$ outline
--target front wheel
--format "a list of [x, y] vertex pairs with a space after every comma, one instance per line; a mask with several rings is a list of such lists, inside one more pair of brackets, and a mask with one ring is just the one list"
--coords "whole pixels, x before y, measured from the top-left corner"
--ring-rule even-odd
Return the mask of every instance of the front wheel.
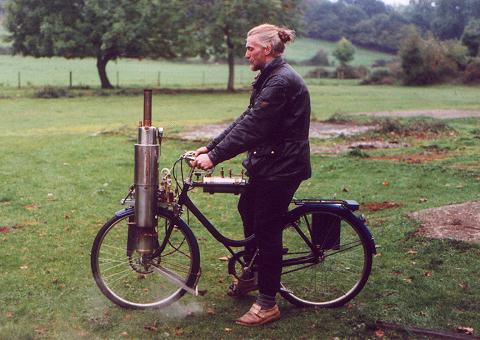
[[[179, 286], [171, 277], [191, 288], [195, 285], [199, 271], [200, 259], [198, 244], [191, 230], [183, 222], [175, 223], [173, 219], [165, 214], [159, 214], [157, 231], [159, 236], [159, 244], [162, 244], [162, 237], [169, 228], [173, 228], [165, 248], [158, 257], [148, 258], [135, 251], [127, 251], [128, 231], [128, 222], [133, 221], [134, 211], [130, 209], [121, 214], [115, 216], [104, 225], [98, 233], [93, 244], [91, 254], [91, 268], [96, 283], [104, 295], [113, 302], [121, 307], [139, 309], [164, 307], [179, 299], [186, 291]], [[161, 271], [170, 273], [169, 280]]]
[[299, 217], [285, 226], [283, 233], [283, 245], [287, 252], [283, 257], [282, 287], [280, 293], [288, 301], [298, 306], [335, 307], [341, 306], [353, 298], [362, 290], [368, 279], [371, 270], [373, 252], [366, 226], [357, 218], [352, 215], [344, 216], [337, 213], [323, 210], [315, 210], [302, 213]]

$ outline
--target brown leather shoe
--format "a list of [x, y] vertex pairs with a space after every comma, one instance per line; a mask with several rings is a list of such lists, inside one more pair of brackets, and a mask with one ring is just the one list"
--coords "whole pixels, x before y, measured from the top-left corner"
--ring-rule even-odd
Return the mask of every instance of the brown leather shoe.
[[252, 291], [258, 290], [258, 284], [257, 279], [255, 276], [254, 278], [246, 280], [238, 280], [230, 285], [226, 294], [232, 297], [241, 297]]
[[278, 306], [276, 305], [270, 309], [261, 309], [260, 305], [254, 303], [248, 312], [241, 317], [236, 320], [237, 324], [245, 326], [257, 326], [265, 324], [280, 319], [280, 312]]

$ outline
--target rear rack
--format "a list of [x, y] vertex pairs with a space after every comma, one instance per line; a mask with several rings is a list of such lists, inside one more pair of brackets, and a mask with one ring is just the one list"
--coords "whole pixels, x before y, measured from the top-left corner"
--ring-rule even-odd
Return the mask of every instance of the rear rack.
[[304, 199], [293, 199], [292, 201], [295, 205], [322, 204], [339, 204], [344, 206], [349, 209], [349, 210], [354, 211], [358, 210], [360, 205], [357, 201], [353, 200], [345, 200], [329, 199], [325, 199], [317, 198], [319, 199], [311, 198], [308, 198]]

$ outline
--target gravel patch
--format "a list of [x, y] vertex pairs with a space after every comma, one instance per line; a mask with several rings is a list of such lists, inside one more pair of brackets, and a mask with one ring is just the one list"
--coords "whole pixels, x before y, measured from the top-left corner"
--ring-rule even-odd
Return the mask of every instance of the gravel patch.
[[468, 202], [460, 204], [455, 204], [436, 208], [432, 208], [423, 210], [409, 214], [410, 217], [420, 222], [421, 226], [417, 232], [418, 235], [434, 238], [444, 239], [443, 238], [458, 240], [474, 243], [480, 243], [480, 201], [478, 202]]
[[[366, 125], [344, 124], [338, 124], [318, 122], [310, 122], [310, 138], [326, 139], [341, 136], [350, 136], [359, 134], [376, 129], [377, 125]], [[188, 140], [210, 140], [217, 136], [227, 128], [231, 124], [227, 123], [222, 123], [220, 124], [209, 124], [195, 127], [179, 134], [180, 138]]]

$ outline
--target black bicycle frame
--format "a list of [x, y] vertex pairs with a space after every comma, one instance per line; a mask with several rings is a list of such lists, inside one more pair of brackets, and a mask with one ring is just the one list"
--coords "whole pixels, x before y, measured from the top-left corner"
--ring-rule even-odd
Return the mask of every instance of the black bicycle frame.
[[256, 236], [252, 235], [245, 239], [241, 240], [235, 240], [228, 238], [221, 234], [218, 230], [208, 219], [196, 206], [192, 200], [188, 196], [188, 192], [191, 185], [188, 181], [184, 181], [184, 186], [178, 198], [178, 204], [185, 207], [189, 210], [217, 241], [224, 245], [230, 252], [233, 256], [234, 253], [231, 247], [243, 247], [253, 242], [255, 237]]

